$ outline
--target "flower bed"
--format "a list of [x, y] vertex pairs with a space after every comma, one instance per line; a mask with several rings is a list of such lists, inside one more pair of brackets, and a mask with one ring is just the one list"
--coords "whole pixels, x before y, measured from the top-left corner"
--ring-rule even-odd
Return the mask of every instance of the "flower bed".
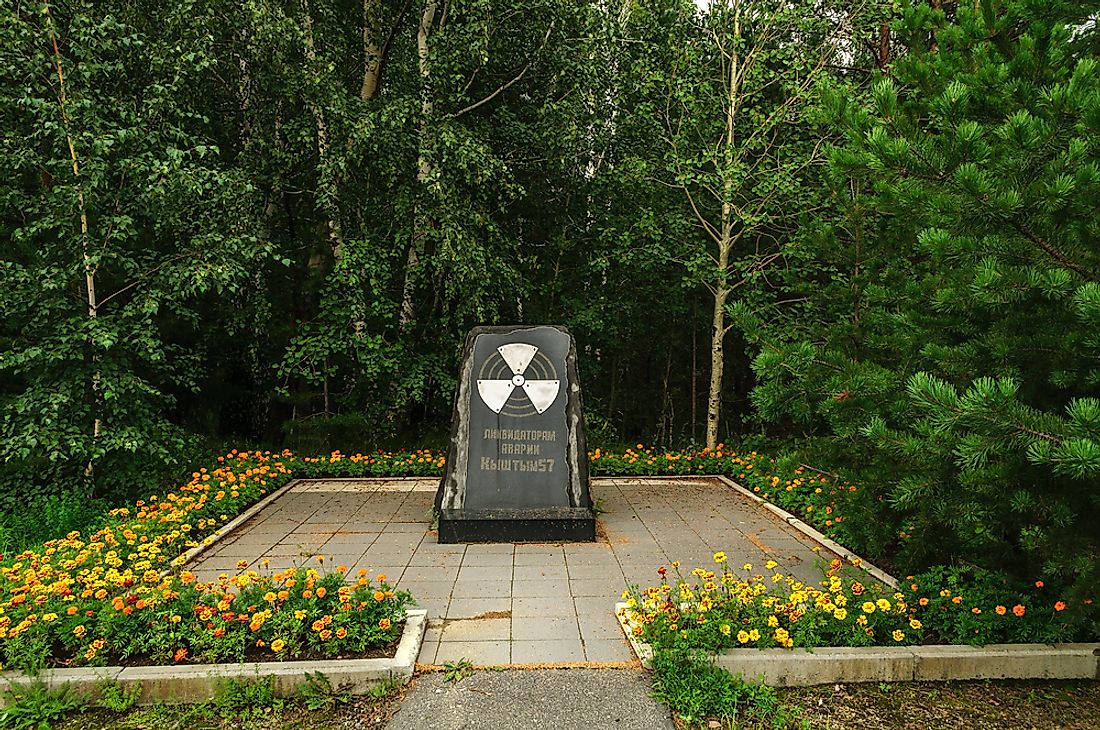
[[[397, 625], [412, 597], [392, 590], [382, 577], [357, 576], [349, 587], [341, 570], [325, 575], [307, 569], [267, 577], [252, 573], [202, 586], [179, 567], [184, 553], [250, 504], [286, 482], [301, 465], [288, 453], [233, 452], [221, 458], [213, 470], [201, 469], [181, 488], [137, 502], [134, 508], [112, 510], [105, 525], [86, 538], [77, 532], [47, 543], [41, 549], [6, 558], [0, 565], [0, 660], [5, 668], [32, 670], [48, 665], [63, 666], [93, 665], [136, 657], [155, 662], [242, 660], [262, 652], [275, 659], [307, 655], [340, 656], [359, 653], [393, 642], [400, 633]], [[402, 462], [423, 465], [426, 454], [390, 458], [390, 469]], [[337, 464], [345, 459], [336, 453], [330, 459]]]
[[958, 576], [939, 568], [911, 579], [898, 592], [849, 571], [839, 560], [833, 560], [819, 586], [809, 586], [776, 571], [777, 564], [770, 560], [759, 573], [748, 563], [731, 569], [724, 553], [716, 553], [717, 568], [695, 568], [685, 577], [674, 562], [671, 582], [666, 567], [659, 568], [660, 583], [643, 589], [630, 589], [623, 596], [634, 635], [658, 651], [697, 651], [716, 653], [729, 648], [854, 647], [923, 644], [1052, 643], [1090, 639], [1086, 632], [1063, 619], [1064, 601], [1053, 599], [1047, 601], [980, 582], [960, 583]]
[[[180, 662], [357, 654], [395, 639], [396, 624], [412, 598], [387, 586], [382, 576], [353, 576], [308, 572], [264, 577], [254, 573], [210, 585], [196, 585], [182, 569], [188, 551], [210, 541], [210, 535], [249, 506], [294, 478], [442, 476], [445, 455], [431, 450], [297, 458], [289, 452], [233, 452], [218, 458], [215, 468], [197, 470], [186, 485], [110, 512], [103, 527], [86, 536], [73, 533], [17, 555], [0, 557], [0, 660], [5, 668], [92, 665], [138, 657], [151, 661]], [[647, 639], [659, 647], [667, 643], [716, 649], [727, 646], [812, 646], [828, 640], [843, 646], [936, 641], [968, 643], [1065, 640], [1074, 635], [1060, 616], [1065, 603], [1041, 584], [1011, 590], [989, 575], [937, 569], [907, 582], [900, 594], [874, 594], [876, 611], [853, 610], [853, 581], [833, 590], [835, 573], [824, 588], [798, 586], [789, 578], [734, 578], [724, 565], [720, 577], [704, 570], [697, 585], [685, 587], [693, 598], [675, 602], [708, 607], [687, 627], [668, 609], [651, 612], [656, 594], [639, 591], [635, 597]], [[597, 449], [590, 454], [593, 475], [728, 475], [766, 499], [804, 516], [832, 537], [844, 537], [843, 496], [857, 488], [802, 469], [777, 474], [777, 463], [754, 452], [659, 452], [640, 447], [615, 454]], [[765, 593], [757, 593], [765, 580], [774, 581]]]

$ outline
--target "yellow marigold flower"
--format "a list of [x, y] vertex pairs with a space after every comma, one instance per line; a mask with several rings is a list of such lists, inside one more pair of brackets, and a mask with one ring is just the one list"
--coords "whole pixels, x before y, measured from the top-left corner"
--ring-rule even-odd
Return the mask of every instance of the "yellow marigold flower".
[[874, 612], [876, 607], [875, 602], [867, 601], [862, 604], [861, 608], [865, 613], [870, 614]]
[[881, 598], [877, 600], [876, 605], [880, 611], [887, 611], [891, 609], [891, 605], [889, 601], [885, 598]]
[[740, 630], [737, 635], [737, 639], [739, 643], [744, 644], [749, 641], [749, 636], [747, 632], [743, 630]]
[[778, 626], [778, 618], [774, 615], [768, 615], [767, 622], [768, 626], [774, 628]]
[[721, 551], [714, 553], [713, 558], [716, 563], [723, 563], [727, 561], [727, 556], [724, 552]]
[[753, 569], [753, 565], [750, 563], [744, 563], [742, 567], [743, 570], [750, 571]]
[[922, 624], [919, 620], [915, 619], [911, 619], [909, 623], [911, 628], [915, 630], [919, 630], [922, 628]]
[[775, 569], [778, 565], [777, 561], [772, 560], [768, 560], [765, 564], [765, 568], [770, 571]]
[[264, 596], [264, 600], [269, 603], [275, 601], [277, 597], [274, 592], [268, 591]]
[[752, 641], [758, 641], [761, 637], [759, 630], [754, 628], [749, 633], [749, 639]]
[[304, 619], [307, 613], [305, 610], [295, 610], [294, 615], [297, 620], [301, 620]]
[[724, 636], [729, 636], [731, 632], [731, 628], [729, 624], [722, 624], [720, 627], [720, 631]]
[[895, 630], [892, 634], [893, 639], [899, 642], [903, 641], [904, 637], [904, 633], [900, 630]]
[[278, 653], [283, 651], [285, 647], [285, 642], [281, 639], [277, 639], [270, 644], [271, 648], [274, 652]]
[[845, 608], [836, 608], [833, 613], [835, 619], [843, 621], [847, 618], [847, 612]]

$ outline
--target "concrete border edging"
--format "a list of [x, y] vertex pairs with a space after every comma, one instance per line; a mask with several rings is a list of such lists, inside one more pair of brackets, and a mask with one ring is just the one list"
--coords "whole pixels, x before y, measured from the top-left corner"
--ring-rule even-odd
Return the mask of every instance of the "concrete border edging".
[[[712, 664], [746, 680], [779, 687], [839, 683], [913, 681], [945, 681], [995, 679], [1100, 679], [1100, 643], [1052, 644], [1003, 644], [980, 647], [943, 645], [886, 647], [820, 647], [813, 649], [730, 649], [708, 658]], [[633, 635], [634, 624], [626, 615], [628, 603], [616, 603], [616, 616], [628, 641], [645, 668], [653, 669], [653, 648]]]
[[405, 684], [412, 678], [426, 627], [426, 609], [407, 610], [402, 636], [392, 658], [304, 661], [262, 662], [227, 664], [129, 667], [113, 666], [46, 670], [37, 678], [15, 671], [0, 672], [0, 680], [11, 689], [19, 686], [28, 687], [40, 679], [50, 691], [66, 686], [92, 702], [101, 696], [101, 683], [117, 683], [123, 691], [140, 687], [139, 706], [165, 702], [194, 704], [204, 702], [214, 697], [216, 685], [221, 681], [273, 677], [275, 695], [281, 697], [292, 696], [298, 686], [304, 683], [307, 674], [319, 672], [326, 676], [334, 688], [340, 687], [354, 694], [363, 694], [372, 686], [389, 682]]
[[718, 480], [735, 491], [757, 503], [806, 536], [849, 562], [858, 560], [860, 569], [893, 588], [898, 588], [898, 580], [863, 558], [857, 555], [792, 514], [756, 494], [724, 475], [716, 475], [710, 478]]
[[231, 520], [200, 541], [198, 545], [189, 549], [171, 561], [172, 568], [162, 571], [162, 575], [169, 573], [175, 568], [184, 566], [225, 538], [237, 528], [246, 522], [299, 483], [302, 480], [293, 476], [288, 482], [251, 505]]

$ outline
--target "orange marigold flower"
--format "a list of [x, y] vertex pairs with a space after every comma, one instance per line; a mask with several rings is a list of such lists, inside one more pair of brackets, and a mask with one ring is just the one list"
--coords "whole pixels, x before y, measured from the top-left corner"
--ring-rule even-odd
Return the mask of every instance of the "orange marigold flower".
[[1060, 612], [1066, 608], [1066, 602], [1059, 600], [1054, 605], [1055, 610]]
[[391, 622], [389, 618], [384, 618], [379, 621], [379, 628], [383, 630], [389, 629], [391, 626]]
[[1021, 605], [1022, 604], [1018, 604], [1013, 607], [1012, 611], [1017, 617], [1021, 617], [1025, 615], [1026, 610], [1025, 606]]
[[1036, 580], [1038, 581], [1035, 581], [1035, 586], [1038, 588], [1043, 588], [1045, 584], [1044, 585], [1044, 581], [1040, 580]]
[[319, 598], [324, 598], [327, 593], [327, 589], [322, 586], [316, 589], [316, 596]]
[[188, 650], [185, 648], [180, 648], [175, 652], [174, 659], [175, 662], [180, 662], [187, 658], [188, 654]]
[[326, 624], [321, 620], [317, 620], [312, 623], [312, 628], [315, 632], [319, 632], [323, 630]]
[[385, 594], [381, 591], [375, 591], [373, 595], [374, 600], [378, 602], [385, 600]]
[[996, 605], [995, 612], [999, 615], [1006, 615], [1007, 611], [1006, 607], [1002, 605]]
[[347, 636], [347, 632], [346, 628], [341, 627], [336, 630], [336, 634], [337, 638], [342, 639]]

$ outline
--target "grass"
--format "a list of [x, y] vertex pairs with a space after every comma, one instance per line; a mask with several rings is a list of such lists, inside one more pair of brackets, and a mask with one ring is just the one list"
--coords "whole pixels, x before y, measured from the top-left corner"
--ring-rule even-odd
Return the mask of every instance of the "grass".
[[158, 705], [119, 712], [98, 708], [67, 716], [63, 722], [51, 725], [56, 730], [230, 730], [345, 730], [350, 727], [362, 730], [376, 730], [383, 727], [399, 706], [405, 687], [382, 685], [363, 696], [340, 695], [340, 699], [320, 707], [306, 698], [284, 699], [273, 698], [270, 702], [246, 707], [234, 706], [232, 701], [214, 701], [197, 705]]

